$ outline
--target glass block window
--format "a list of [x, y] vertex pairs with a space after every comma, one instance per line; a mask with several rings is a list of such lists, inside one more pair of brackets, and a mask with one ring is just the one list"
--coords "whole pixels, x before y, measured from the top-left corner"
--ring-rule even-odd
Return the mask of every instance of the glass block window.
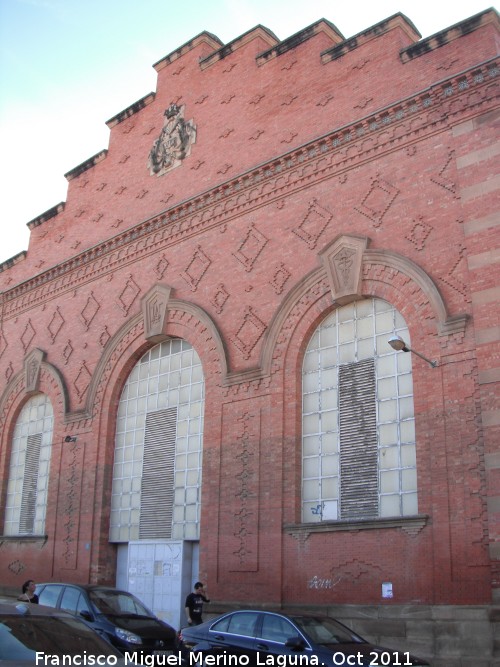
[[38, 394], [27, 401], [18, 418], [14, 430], [6, 501], [4, 535], [43, 535], [45, 531], [45, 523], [53, 427], [53, 410], [49, 398], [43, 394]]
[[179, 339], [170, 339], [150, 349], [134, 367], [125, 384], [118, 406], [111, 506], [110, 542], [127, 542], [132, 540], [168, 538], [179, 539], [199, 539], [199, 526], [204, 397], [204, 378], [199, 356], [189, 343]]
[[417, 483], [411, 354], [392, 350], [388, 343], [389, 337], [398, 334], [411, 346], [408, 329], [401, 314], [388, 303], [379, 299], [367, 299], [338, 308], [324, 320], [312, 335], [304, 357], [302, 377], [303, 388], [302, 517], [303, 522], [313, 522], [394, 517], [417, 514]]

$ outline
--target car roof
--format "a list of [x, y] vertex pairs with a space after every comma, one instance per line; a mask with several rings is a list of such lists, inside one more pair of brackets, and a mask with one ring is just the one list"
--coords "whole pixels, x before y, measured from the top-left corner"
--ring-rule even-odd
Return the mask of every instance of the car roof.
[[0, 603], [0, 615], [11, 615], [15, 614], [37, 616], [63, 616], [69, 618], [73, 616], [56, 608], [38, 604], [32, 604], [25, 602], [17, 602], [13, 601], [11, 602], [4, 602]]
[[38, 588], [49, 585], [58, 586], [70, 586], [78, 588], [83, 590], [90, 591], [96, 590], [107, 591], [112, 591], [121, 593], [130, 594], [129, 592], [121, 589], [118, 589], [112, 586], [101, 585], [93, 584], [84, 584], [69, 582], [42, 582], [37, 584]]
[[323, 613], [323, 614], [300, 610], [294, 611], [291, 610], [286, 612], [282, 611], [283, 610], [252, 608], [243, 608], [226, 612], [219, 617], [220, 618], [229, 614], [242, 613], [257, 613], [277, 615], [288, 619], [301, 618], [314, 618], [336, 620], [330, 617], [329, 617]]

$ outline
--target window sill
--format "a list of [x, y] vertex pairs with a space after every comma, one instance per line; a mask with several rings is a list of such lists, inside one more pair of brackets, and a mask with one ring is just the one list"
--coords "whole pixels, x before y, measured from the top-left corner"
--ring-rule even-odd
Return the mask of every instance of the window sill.
[[429, 522], [429, 515], [412, 515], [414, 516], [392, 517], [372, 519], [361, 519], [290, 524], [284, 525], [284, 532], [294, 537], [306, 539], [312, 533], [336, 532], [341, 531], [353, 531], [394, 528], [402, 529], [411, 536], [417, 535]]
[[19, 543], [33, 543], [40, 542], [45, 543], [49, 537], [46, 535], [0, 535], [0, 544], [9, 542], [12, 543], [18, 542]]

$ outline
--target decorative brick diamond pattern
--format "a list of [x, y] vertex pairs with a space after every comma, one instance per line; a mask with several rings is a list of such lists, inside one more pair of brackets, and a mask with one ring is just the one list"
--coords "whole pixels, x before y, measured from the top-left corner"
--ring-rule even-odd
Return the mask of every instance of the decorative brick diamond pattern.
[[255, 346], [266, 330], [266, 326], [262, 320], [255, 314], [251, 307], [247, 307], [241, 324], [237, 332], [232, 338], [234, 343], [242, 353], [245, 359], [249, 358]]
[[318, 241], [332, 218], [331, 213], [327, 210], [319, 205], [316, 200], [311, 200], [307, 213], [298, 227], [292, 231], [307, 244], [310, 249], [316, 248]]
[[399, 190], [382, 179], [375, 179], [372, 184], [360, 207], [354, 208], [373, 222], [373, 227], [378, 228], [382, 223], [384, 217], [398, 195]]
[[21, 342], [23, 346], [24, 351], [26, 351], [31, 343], [36, 334], [35, 330], [32, 325], [30, 319], [25, 327], [22, 335], [21, 336]]
[[410, 231], [406, 234], [406, 238], [414, 245], [416, 249], [420, 251], [424, 249], [426, 240], [432, 231], [433, 227], [423, 221], [421, 216], [418, 221], [415, 221]]
[[282, 293], [287, 282], [291, 275], [290, 271], [285, 267], [284, 263], [280, 263], [275, 269], [270, 283], [277, 295]]
[[248, 273], [253, 269], [255, 263], [268, 241], [268, 239], [253, 225], [251, 225], [247, 233], [245, 238], [239, 247], [237, 251], [232, 254], [242, 263]]
[[140, 292], [140, 289], [136, 283], [131, 275], [129, 275], [124, 288], [118, 298], [122, 309], [126, 316], [137, 297]]
[[80, 314], [86, 329], [88, 330], [98, 311], [100, 307], [99, 303], [95, 298], [92, 291], [87, 299], [86, 303]]
[[454, 162], [455, 156], [454, 151], [450, 151], [444, 164], [442, 168], [439, 172], [437, 176], [431, 178], [431, 181], [453, 194], [456, 195], [456, 184], [451, 177], [451, 169]]
[[168, 261], [164, 255], [162, 255], [155, 267], [155, 272], [159, 280], [161, 280], [165, 274], [166, 271], [169, 265]]
[[73, 353], [74, 349], [69, 339], [63, 350], [63, 357], [65, 361], [65, 364], [67, 364]]
[[181, 275], [190, 287], [192, 291], [196, 291], [197, 287], [211, 264], [211, 260], [203, 251], [199, 245], [186, 269], [181, 274]]
[[89, 370], [86, 365], [86, 361], [83, 361], [73, 384], [79, 398], [82, 399], [87, 391], [91, 380], [91, 374]]
[[55, 341], [57, 336], [61, 329], [64, 324], [64, 319], [60, 312], [59, 308], [57, 306], [55, 311], [48, 326], [48, 330], [50, 334], [53, 343]]
[[211, 302], [215, 309], [218, 314], [222, 313], [224, 306], [226, 302], [229, 297], [229, 294], [222, 283], [220, 283], [217, 288], [217, 290], [213, 296]]

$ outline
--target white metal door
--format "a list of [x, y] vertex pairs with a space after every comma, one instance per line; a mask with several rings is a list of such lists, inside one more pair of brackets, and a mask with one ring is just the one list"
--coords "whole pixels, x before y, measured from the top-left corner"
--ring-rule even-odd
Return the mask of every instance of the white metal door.
[[[186, 596], [192, 588], [194, 569], [198, 570], [198, 543], [186, 541], [162, 540], [141, 540], [128, 543], [127, 555], [127, 584], [126, 589], [135, 595], [147, 605], [157, 616], [178, 630], [185, 624], [184, 602]], [[120, 552], [118, 562], [120, 565]]]

